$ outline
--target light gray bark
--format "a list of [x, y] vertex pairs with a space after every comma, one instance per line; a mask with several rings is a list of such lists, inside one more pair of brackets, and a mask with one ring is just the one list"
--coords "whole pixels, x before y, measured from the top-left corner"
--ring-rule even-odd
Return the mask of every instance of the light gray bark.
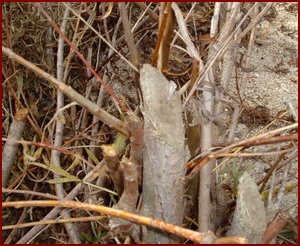
[[[180, 96], [176, 91], [172, 91], [172, 85], [158, 70], [145, 63], [140, 74], [140, 80], [143, 97], [143, 105], [142, 109], [144, 120], [144, 141], [143, 164], [143, 202], [140, 214], [157, 219], [163, 220], [176, 225], [182, 225], [183, 215], [183, 184], [181, 180], [185, 173], [185, 162], [186, 164], [184, 138], [185, 136], [182, 115], [182, 106]], [[180, 238], [152, 229], [154, 228], [148, 228], [146, 235], [142, 236], [145, 243], [178, 243]]]

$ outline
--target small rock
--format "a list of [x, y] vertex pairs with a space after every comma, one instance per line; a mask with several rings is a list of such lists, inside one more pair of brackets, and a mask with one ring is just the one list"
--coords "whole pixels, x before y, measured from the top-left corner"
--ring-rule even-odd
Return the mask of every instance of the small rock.
[[259, 193], [257, 185], [247, 172], [244, 172], [243, 176], [239, 179], [238, 195], [233, 219], [231, 228], [226, 235], [231, 236], [241, 236], [246, 238], [249, 244], [261, 243], [260, 242], [263, 234], [267, 226], [265, 208], [263, 202]]

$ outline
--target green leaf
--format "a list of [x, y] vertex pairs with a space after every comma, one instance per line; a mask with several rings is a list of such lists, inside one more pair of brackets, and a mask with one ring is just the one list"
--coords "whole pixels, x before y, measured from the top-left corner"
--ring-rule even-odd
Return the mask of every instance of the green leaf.
[[118, 154], [124, 149], [127, 143], [126, 143], [128, 138], [124, 135], [120, 133], [118, 133], [117, 137], [112, 146], [113, 146], [113, 147]]
[[92, 244], [96, 243], [95, 242], [95, 240], [90, 236], [84, 232], [80, 232], [80, 235], [87, 241]]
[[114, 198], [113, 194], [109, 193], [110, 197], [110, 198], [112, 201], [115, 206], [117, 203], [116, 199]]

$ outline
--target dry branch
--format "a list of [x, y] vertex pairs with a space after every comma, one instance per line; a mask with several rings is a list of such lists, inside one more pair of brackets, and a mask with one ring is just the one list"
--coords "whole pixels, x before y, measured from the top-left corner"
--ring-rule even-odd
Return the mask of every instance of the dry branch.
[[60, 208], [65, 207], [83, 209], [98, 212], [125, 219], [129, 220], [135, 223], [139, 223], [147, 226], [156, 228], [163, 231], [171, 233], [190, 240], [196, 243], [206, 243], [204, 242], [213, 243], [236, 243], [245, 244], [246, 242], [244, 238], [240, 237], [216, 238], [214, 234], [210, 231], [205, 233], [201, 233], [197, 232], [187, 229], [162, 221], [143, 216], [122, 210], [107, 207], [99, 205], [87, 204], [82, 203], [73, 201], [61, 200], [63, 201], [55, 201], [50, 200], [46, 201], [28, 201], [10, 202], [6, 202], [2, 203], [2, 208], [12, 207], [21, 208], [19, 207], [38, 206], [43, 207], [52, 206], [56, 206], [56, 208]]
[[[188, 169], [192, 167], [193, 167], [193, 169], [187, 176], [183, 178], [184, 182], [187, 182], [195, 176], [201, 168], [207, 164], [209, 160], [218, 158], [226, 156], [255, 156], [255, 154], [251, 153], [239, 154], [241, 153], [231, 153], [227, 154], [225, 153], [230, 151], [229, 150], [233, 149], [238, 146], [241, 146], [246, 145], [250, 142], [258, 141], [265, 138], [271, 137], [281, 132], [283, 132], [287, 130], [292, 130], [296, 128], [298, 128], [298, 123], [294, 123], [294, 124], [280, 128], [263, 134], [257, 135], [248, 139], [239, 141], [232, 144], [217, 151], [212, 152], [212, 153], [205, 156], [199, 160], [199, 158], [201, 155], [194, 158], [187, 163], [187, 167]], [[286, 152], [293, 150], [293, 148], [279, 152], [275, 152], [269, 153], [273, 155], [276, 154]], [[259, 153], [258, 156], [269, 154], [267, 153]], [[241, 147], [239, 148], [237, 152], [243, 148]]]
[[129, 136], [128, 130], [124, 127], [124, 123], [118, 119], [108, 113], [104, 110], [85, 98], [85, 97], [75, 91], [69, 86], [66, 85], [59, 81], [55, 78], [41, 69], [31, 63], [23, 58], [19, 56], [9, 49], [2, 46], [2, 52], [10, 58], [21, 64], [36, 73], [47, 81], [53, 84], [59, 88], [61, 92], [68, 96], [72, 100], [76, 102], [83, 107], [87, 108], [90, 112], [98, 117], [104, 123], [120, 132], [125, 135]]
[[[203, 81], [211, 67], [212, 67], [217, 60], [220, 60], [224, 54], [224, 53], [227, 49], [230, 42], [232, 42], [234, 36], [238, 31], [247, 18], [253, 10], [259, 3], [255, 3], [248, 11], [243, 17], [242, 19], [231, 34], [230, 35], [230, 36], [226, 38], [222, 44], [220, 44], [219, 48], [215, 53], [212, 60], [208, 63], [205, 65], [204, 69], [201, 73], [196, 82], [187, 96], [183, 105], [185, 106], [188, 100], [190, 99], [197, 88]], [[261, 12], [257, 17], [253, 19], [246, 29], [249, 31], [251, 28], [249, 29], [250, 25], [252, 27], [256, 25], [261, 19], [263, 16], [261, 13], [266, 13], [267, 10], [272, 7], [273, 3], [268, 3]], [[239, 37], [235, 39], [235, 42], [237, 42], [247, 34], [244, 30], [243, 33], [238, 36]], [[172, 7], [175, 6], [173, 2]], [[174, 8], [173, 8], [175, 12], [176, 15], [176, 12]], [[202, 67], [201, 63], [200, 66]]]
[[168, 65], [170, 50], [171, 46], [170, 44], [171, 42], [174, 29], [175, 21], [174, 11], [171, 8], [167, 17], [166, 24], [162, 38], [161, 44], [159, 50], [157, 65], [158, 70], [163, 73], [168, 70]]
[[[81, 16], [74, 10], [72, 8], [68, 7], [66, 3], [64, 3], [65, 6], [69, 8], [73, 13], [75, 15], [84, 23], [104, 42], [115, 52], [120, 56], [122, 60], [126, 61], [128, 64], [133, 70], [138, 72], [138, 69], [129, 61], [119, 52], [113, 47], [111, 43], [110, 43], [98, 32]], [[125, 35], [120, 38], [121, 39], [123, 40], [125, 37]], [[120, 42], [121, 41], [117, 40], [116, 43]]]
[[167, 22], [168, 15], [170, 14], [171, 4], [173, 3], [169, 2], [166, 5], [165, 10], [164, 8], [163, 16], [160, 23], [158, 36], [157, 39], [155, 48], [154, 53], [152, 59], [152, 65], [153, 67], [156, 63], [158, 58], [158, 54], [161, 44], [163, 36]]
[[[37, 233], [41, 232], [46, 226], [46, 225], [41, 224], [43, 225], [37, 225], [30, 229], [22, 238], [18, 240], [17, 244], [25, 244], [27, 243], [35, 237]], [[101, 168], [103, 165], [103, 161], [102, 161], [84, 177], [83, 182], [91, 182], [97, 178], [101, 172]], [[63, 198], [66, 200], [71, 200], [75, 198], [81, 190], [83, 184], [79, 183]], [[62, 209], [61, 207], [55, 207], [41, 220], [43, 221], [47, 221], [47, 220], [56, 218]]]
[[133, 3], [137, 5], [137, 6], [145, 11], [146, 11], [146, 12], [150, 17], [151, 15], [151, 18], [158, 22], [159, 20], [159, 18], [157, 14], [150, 9], [149, 10], [149, 5], [148, 7], [145, 3], [141, 2], [135, 2]]
[[[77, 55], [88, 68], [93, 74], [100, 82], [105, 88], [107, 91], [126, 112], [128, 110], [125, 106], [120, 100], [112, 91], [100, 77], [86, 60], [83, 56], [78, 50], [72, 43], [64, 34], [54, 22], [44, 9], [40, 3], [35, 3], [35, 6], [41, 10], [41, 11], [53, 26], [60, 35], [70, 46]], [[66, 6], [68, 10], [71, 9], [69, 5], [66, 5]]]
[[72, 223], [77, 222], [81, 223], [83, 222], [101, 220], [106, 219], [106, 216], [100, 215], [102, 216], [93, 216], [73, 218], [65, 219], [59, 219], [43, 221], [33, 222], [18, 224], [7, 226], [2, 226], [2, 230], [10, 230], [15, 228], [16, 229], [22, 228], [35, 226], [38, 225], [43, 225], [43, 224], [47, 225], [61, 223]]
[[263, 235], [262, 239], [260, 243], [263, 244], [269, 244], [271, 241], [281, 230], [288, 222], [288, 216], [282, 211], [280, 211], [276, 216], [274, 220], [269, 224]]
[[[64, 58], [64, 40], [61, 35], [58, 40], [57, 55], [57, 79], [63, 82], [63, 76], [64, 70], [63, 66]], [[57, 116], [55, 127], [55, 134], [54, 145], [61, 147], [63, 140], [64, 122]], [[80, 244], [81, 242], [80, 237], [74, 228], [74, 224], [70, 223], [64, 223], [64, 226], [68, 234], [71, 243], [76, 244]], [[51, 154], [51, 161], [54, 166], [61, 169], [61, 162], [60, 158], [61, 156], [61, 152], [52, 149]], [[57, 104], [57, 109], [56, 107], [57, 114], [61, 114], [60, 110], [64, 107], [64, 94], [57, 89], [57, 98], [56, 96]], [[60, 28], [61, 34], [65, 34], [67, 27], [67, 19], [69, 16], [69, 9], [67, 8], [64, 12], [63, 19]], [[56, 183], [55, 186], [56, 193], [61, 200], [64, 197], [65, 191], [62, 183]], [[70, 219], [71, 217], [70, 212], [65, 209], [61, 212], [63, 219]], [[61, 175], [54, 172], [54, 179], [60, 179]]]
[[[121, 16], [124, 29], [124, 34], [125, 32], [126, 39], [130, 53], [131, 60], [134, 66], [139, 70], [140, 66], [139, 56], [138, 51], [133, 38], [133, 34], [131, 30], [130, 23], [128, 19], [127, 10], [124, 2], [120, 2], [119, 4], [118, 2], [120, 14]], [[137, 92], [137, 98], [139, 98], [138, 96], [140, 92], [139, 76], [139, 72], [138, 71], [134, 71], [134, 82]]]

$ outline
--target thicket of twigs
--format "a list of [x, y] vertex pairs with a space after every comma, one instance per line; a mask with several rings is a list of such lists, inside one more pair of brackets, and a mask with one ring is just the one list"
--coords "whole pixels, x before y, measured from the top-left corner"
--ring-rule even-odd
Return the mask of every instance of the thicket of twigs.
[[[226, 232], [230, 226], [235, 205], [238, 181], [235, 175], [222, 179], [222, 170], [231, 169], [232, 160], [258, 157], [273, 156], [272, 164], [264, 179], [257, 182], [263, 200], [268, 200], [268, 206], [275, 205], [275, 212], [263, 236], [263, 242], [270, 242], [284, 227], [288, 231], [296, 223], [284, 213], [278, 223], [278, 213], [283, 211], [279, 205], [285, 190], [295, 188], [285, 186], [286, 176], [279, 177], [278, 170], [288, 171], [292, 162], [297, 156], [298, 139], [297, 132], [298, 127], [292, 108], [272, 116], [265, 107], [250, 108], [245, 95], [249, 74], [255, 69], [250, 65], [258, 25], [262, 19], [275, 17], [274, 4], [252, 3], [151, 3], [2, 3], [2, 30], [2, 144], [3, 148], [2, 173], [2, 243], [122, 243], [143, 241], [139, 225], [147, 225], [179, 236], [183, 242], [244, 243], [244, 237], [227, 237]], [[176, 87], [170, 86], [170, 95], [176, 90], [180, 93], [183, 107], [182, 115], [185, 125], [185, 138], [189, 151], [189, 158], [186, 164], [185, 176], [180, 177], [184, 188], [183, 223], [175, 227], [163, 221], [139, 215], [144, 191], [142, 176], [143, 136], [142, 93], [140, 83], [140, 70], [145, 63], [149, 63], [163, 73], [168, 80], [173, 81]], [[234, 141], [237, 124], [241, 118], [248, 124], [258, 128], [257, 134], [241, 141]], [[240, 75], [235, 94], [230, 93], [229, 82], [237, 71]], [[280, 189], [269, 183], [276, 177], [282, 180]], [[252, 146], [273, 147], [266, 152]], [[277, 199], [274, 204], [272, 194], [277, 192]]]

